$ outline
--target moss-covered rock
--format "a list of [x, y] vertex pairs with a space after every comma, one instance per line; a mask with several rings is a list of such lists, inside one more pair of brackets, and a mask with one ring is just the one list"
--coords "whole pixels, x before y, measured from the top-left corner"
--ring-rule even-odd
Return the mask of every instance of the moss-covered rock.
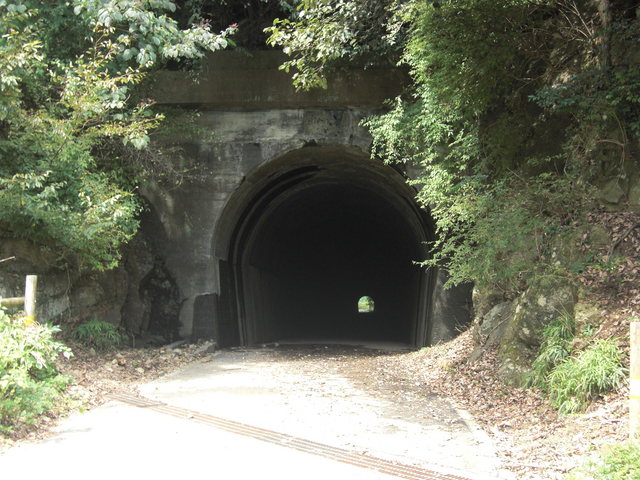
[[531, 369], [532, 359], [537, 351], [516, 341], [514, 342], [506, 342], [501, 345], [500, 352], [501, 363], [499, 369], [499, 375], [503, 382], [509, 385], [519, 386], [524, 386], [527, 377]]
[[572, 346], [573, 350], [583, 350], [588, 344], [604, 320], [603, 314], [598, 306], [581, 299], [575, 306], [575, 321], [577, 336], [573, 339]]
[[483, 318], [478, 327], [478, 334], [485, 339], [485, 345], [489, 346], [494, 345], [504, 334], [515, 313], [515, 306], [514, 302], [509, 301], [496, 304]]
[[630, 209], [636, 213], [640, 213], [640, 177], [635, 179], [635, 181], [631, 182], [628, 195], [628, 201]]
[[11, 297], [19, 297], [24, 294], [25, 276], [31, 274], [38, 275], [37, 291], [36, 317], [41, 323], [71, 324], [84, 321], [90, 318], [98, 318], [119, 326], [121, 322], [121, 310], [126, 292], [128, 277], [126, 271], [121, 267], [109, 271], [80, 274], [77, 270], [62, 270], [56, 267], [54, 250], [36, 246], [26, 240], [0, 237], [0, 259], [7, 258], [13, 259], [2, 263], [0, 270], [0, 296]]
[[505, 301], [504, 294], [493, 291], [474, 287], [472, 292], [473, 312], [473, 316], [475, 323], [480, 324], [482, 323], [485, 316], [493, 307]]
[[614, 178], [608, 181], [602, 185], [599, 189], [597, 194], [599, 199], [607, 204], [611, 204], [615, 205], [619, 204], [625, 195], [625, 190], [620, 179]]
[[577, 301], [577, 289], [568, 281], [562, 278], [547, 277], [539, 280], [529, 287], [517, 303], [514, 319], [514, 323], [518, 326], [518, 337], [523, 343], [536, 348], [541, 344], [541, 334], [544, 327], [560, 314], [568, 314], [573, 316], [575, 305]]
[[558, 270], [568, 269], [571, 271], [579, 270], [587, 259], [587, 253], [583, 251], [580, 247], [582, 240], [585, 236], [589, 238], [589, 232], [586, 227], [583, 228], [561, 233], [553, 236], [550, 245], [550, 261], [560, 269]]
[[481, 319], [477, 320], [477, 324], [474, 332], [476, 342], [478, 345], [469, 358], [472, 362], [481, 357], [485, 350], [494, 348], [504, 336], [515, 313], [515, 302], [511, 301], [506, 301], [496, 305], [487, 312]]
[[625, 195], [626, 186], [624, 181], [618, 178], [612, 178], [612, 179], [603, 184], [598, 190], [597, 195], [598, 195], [598, 199], [604, 203], [605, 207], [610, 208], [619, 205], [622, 200], [624, 199]]
[[577, 299], [577, 289], [566, 279], [559, 277], [543, 277], [534, 282], [514, 304], [513, 316], [506, 326], [499, 341], [499, 352], [502, 362], [500, 373], [502, 377], [507, 383], [521, 385], [542, 342], [542, 332], [547, 325], [559, 315], [574, 315], [574, 310]]
[[606, 228], [602, 225], [598, 224], [595, 224], [590, 226], [588, 233], [588, 241], [590, 245], [594, 248], [603, 248], [609, 246], [611, 242], [611, 238]]

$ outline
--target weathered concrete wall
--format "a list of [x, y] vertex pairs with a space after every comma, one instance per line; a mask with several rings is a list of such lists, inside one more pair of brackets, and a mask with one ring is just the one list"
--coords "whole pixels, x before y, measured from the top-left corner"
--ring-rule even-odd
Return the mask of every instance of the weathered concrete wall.
[[[95, 316], [122, 325], [133, 335], [157, 334], [161, 341], [171, 341], [179, 337], [215, 336], [220, 316], [234, 309], [269, 309], [273, 298], [239, 305], [242, 292], [255, 292], [254, 271], [274, 285], [281, 281], [253, 264], [246, 266], [245, 286], [234, 284], [234, 264], [221, 273], [228, 258], [216, 257], [213, 240], [221, 231], [228, 237], [235, 235], [242, 211], [234, 204], [247, 181], [259, 190], [260, 182], [281, 174], [280, 166], [304, 158], [307, 152], [329, 152], [331, 158], [324, 184], [360, 182], [359, 187], [393, 203], [398, 215], [407, 216], [404, 229], [420, 231], [421, 214], [414, 216], [413, 194], [398, 172], [368, 157], [372, 139], [361, 123], [363, 119], [381, 109], [385, 100], [398, 94], [406, 74], [398, 70], [351, 70], [342, 72], [329, 81], [329, 89], [300, 93], [293, 89], [290, 76], [277, 68], [284, 57], [278, 52], [259, 52], [252, 55], [236, 52], [218, 52], [205, 66], [203, 74], [198, 83], [177, 72], [167, 72], [159, 78], [150, 96], [161, 104], [196, 110], [200, 113], [199, 127], [208, 134], [196, 139], [175, 138], [173, 143], [185, 148], [180, 167], [195, 172], [178, 185], [151, 183], [140, 190], [150, 206], [143, 216], [141, 232], [127, 248], [121, 267], [113, 272], [86, 277], [48, 270], [33, 271], [34, 264], [20, 263], [0, 291], [4, 295], [18, 295], [22, 273], [43, 273], [40, 311], [44, 318], [84, 320]], [[416, 345], [447, 340], [466, 320], [468, 290], [443, 292], [440, 276], [428, 275], [410, 288], [426, 292], [412, 310], [430, 318], [429, 325], [414, 324]], [[264, 337], [270, 325], [253, 323], [245, 327], [259, 330], [255, 335]], [[264, 312], [252, 311], [247, 314], [256, 317]], [[344, 164], [335, 170], [336, 161]], [[345, 176], [346, 180], [331, 175]]]
[[[295, 92], [289, 75], [277, 69], [283, 58], [280, 52], [258, 52], [252, 55], [236, 52], [218, 52], [206, 65], [198, 83], [177, 72], [167, 72], [160, 79], [154, 93], [159, 103], [198, 109], [201, 113], [198, 126], [213, 133], [213, 139], [188, 146], [191, 157], [186, 167], [199, 171], [198, 180], [183, 184], [177, 189], [156, 184], [149, 185], [142, 192], [153, 208], [157, 221], [143, 225], [147, 237], [163, 240], [155, 242], [168, 270], [174, 277], [180, 293], [180, 334], [186, 336], [193, 334], [194, 316], [206, 315], [208, 309], [215, 308], [220, 290], [217, 263], [213, 257], [212, 243], [215, 227], [229, 199], [247, 175], [261, 165], [306, 145], [342, 145], [368, 151], [371, 139], [359, 122], [379, 108], [383, 101], [398, 92], [403, 78], [403, 72], [391, 70], [355, 70], [344, 72], [330, 81], [328, 89], [308, 92]], [[135, 319], [128, 319], [129, 323], [140, 323]]]
[[287, 57], [278, 51], [261, 51], [250, 53], [234, 51], [218, 52], [204, 65], [202, 75], [197, 82], [178, 72], [165, 72], [155, 87], [154, 95], [161, 103], [199, 108], [204, 110], [219, 109], [268, 110], [272, 109], [303, 108], [342, 109], [349, 105], [370, 108], [379, 108], [384, 101], [399, 94], [403, 83], [407, 78], [407, 73], [399, 69], [351, 68], [339, 72], [328, 80], [328, 88], [301, 92], [295, 90], [291, 80], [291, 75], [277, 68]]
[[463, 285], [453, 288], [445, 289], [444, 286], [449, 278], [448, 272], [440, 270], [435, 274], [435, 283], [433, 287], [432, 309], [430, 327], [430, 343], [444, 342], [454, 338], [469, 326], [472, 315], [473, 308], [472, 299], [472, 292], [473, 286], [470, 284]]
[[[368, 155], [371, 139], [361, 120], [382, 108], [384, 100], [396, 96], [406, 75], [398, 70], [354, 70], [342, 72], [329, 81], [329, 89], [298, 93], [293, 89], [290, 76], [277, 68], [284, 56], [276, 52], [263, 52], [248, 56], [241, 53], [221, 52], [205, 67], [203, 78], [196, 84], [177, 73], [167, 73], [155, 89], [160, 103], [196, 108], [201, 114], [198, 126], [213, 133], [213, 138], [188, 147], [191, 156], [188, 167], [199, 171], [198, 180], [186, 183], [175, 189], [151, 184], [142, 191], [153, 207], [157, 221], [144, 226], [148, 238], [162, 238], [158, 248], [180, 291], [180, 335], [214, 334], [216, 326], [210, 326], [222, 303], [239, 302], [237, 298], [229, 300], [229, 292], [221, 293], [219, 259], [214, 257], [212, 247], [216, 229], [229, 229], [233, 226], [219, 223], [223, 211], [243, 181], [260, 167], [306, 146], [338, 147]], [[413, 336], [425, 339], [417, 343], [443, 341], [453, 337], [469, 320], [470, 290], [465, 288], [444, 292], [439, 277], [428, 281], [430, 292], [417, 309], [432, 312], [430, 325]], [[251, 287], [256, 269], [249, 266], [243, 287], [233, 295], [239, 296], [250, 290], [254, 296], [262, 294]], [[269, 305], [266, 301], [246, 304], [246, 316], [257, 316], [256, 305]], [[249, 329], [268, 327], [251, 325]]]
[[212, 255], [214, 229], [229, 199], [248, 174], [257, 167], [284, 154], [310, 144], [352, 146], [366, 152], [370, 144], [370, 138], [366, 130], [359, 125], [360, 121], [372, 111], [368, 109], [350, 108], [348, 109], [324, 111], [316, 109], [245, 111], [205, 111], [200, 120], [200, 126], [216, 133], [213, 141], [197, 145], [190, 167], [207, 172], [207, 175], [199, 175], [200, 181], [187, 183], [171, 190], [159, 185], [149, 185], [143, 191], [159, 220], [155, 225], [145, 225], [148, 237], [163, 238], [161, 250], [169, 270], [174, 276], [181, 294], [180, 331], [182, 335], [192, 334], [194, 303], [199, 296], [220, 293], [215, 260]]

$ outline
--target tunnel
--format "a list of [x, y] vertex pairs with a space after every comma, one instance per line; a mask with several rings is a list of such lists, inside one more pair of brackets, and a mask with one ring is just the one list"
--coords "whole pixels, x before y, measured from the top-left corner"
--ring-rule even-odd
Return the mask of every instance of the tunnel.
[[217, 225], [213, 249], [218, 265], [220, 288], [216, 322], [218, 343], [223, 346], [295, 341], [322, 343], [345, 342], [393, 342], [416, 346], [428, 345], [433, 274], [415, 263], [427, 255], [426, 243], [433, 239], [433, 226], [427, 213], [414, 202], [415, 193], [401, 173], [357, 150], [345, 147], [322, 147], [314, 146], [292, 151], [258, 168], [247, 176], [229, 201]]

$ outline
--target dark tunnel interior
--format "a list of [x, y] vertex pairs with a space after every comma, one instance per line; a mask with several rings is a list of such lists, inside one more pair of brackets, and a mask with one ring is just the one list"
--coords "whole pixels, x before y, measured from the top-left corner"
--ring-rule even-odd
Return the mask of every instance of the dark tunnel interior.
[[[279, 340], [313, 340], [324, 341], [339, 340], [412, 342], [418, 315], [420, 295], [420, 267], [412, 262], [421, 258], [421, 240], [400, 209], [373, 188], [351, 183], [329, 182], [309, 185], [289, 193], [267, 212], [256, 225], [242, 255], [244, 294], [250, 301], [245, 314], [250, 322], [248, 336], [257, 343]], [[372, 312], [358, 312], [358, 300], [364, 296], [370, 296], [376, 305]]]

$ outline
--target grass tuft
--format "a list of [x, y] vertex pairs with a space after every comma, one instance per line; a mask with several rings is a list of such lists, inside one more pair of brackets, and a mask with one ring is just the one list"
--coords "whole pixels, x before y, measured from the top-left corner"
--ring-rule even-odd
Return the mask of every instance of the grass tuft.
[[553, 405], [562, 413], [577, 413], [583, 411], [590, 401], [602, 394], [619, 388], [625, 377], [625, 370], [622, 365], [621, 353], [615, 340], [597, 340], [577, 356], [570, 358], [556, 366], [548, 377], [548, 393]]
[[99, 320], [91, 320], [75, 327], [72, 334], [73, 338], [77, 341], [89, 347], [93, 347], [99, 350], [112, 350], [121, 346], [124, 342], [124, 337], [117, 327], [110, 323]]

